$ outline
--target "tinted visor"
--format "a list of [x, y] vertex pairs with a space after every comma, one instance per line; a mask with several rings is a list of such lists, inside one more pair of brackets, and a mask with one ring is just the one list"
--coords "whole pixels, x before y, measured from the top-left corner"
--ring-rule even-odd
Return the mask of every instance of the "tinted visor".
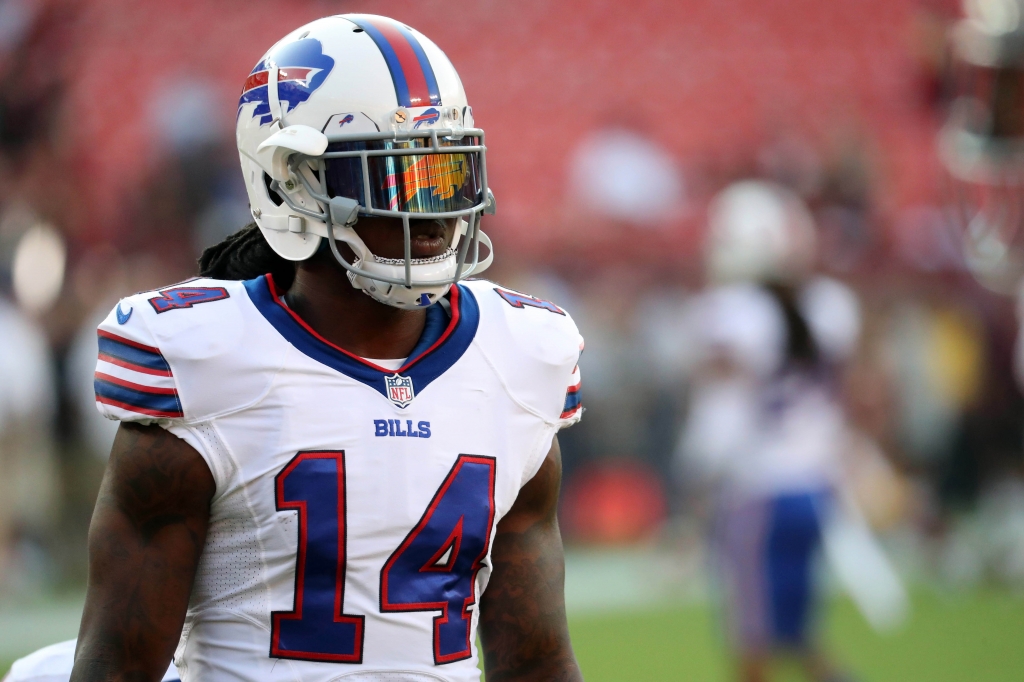
[[[326, 188], [329, 197], [339, 196], [354, 199], [367, 208], [417, 213], [438, 213], [469, 209], [482, 201], [479, 161], [477, 152], [416, 155], [374, 156], [367, 157], [370, 197], [365, 196], [362, 159], [358, 157], [324, 159], [326, 171]], [[415, 138], [405, 142], [383, 141], [336, 142], [328, 146], [327, 153], [369, 150], [399, 150], [430, 146], [430, 139]], [[466, 137], [461, 140], [439, 140], [441, 147], [459, 147], [479, 145], [479, 137]]]

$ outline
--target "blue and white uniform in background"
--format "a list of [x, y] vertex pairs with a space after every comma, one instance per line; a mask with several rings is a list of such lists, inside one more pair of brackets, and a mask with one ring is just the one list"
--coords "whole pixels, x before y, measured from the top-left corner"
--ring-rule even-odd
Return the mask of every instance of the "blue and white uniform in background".
[[[76, 640], [72, 639], [46, 647], [16, 661], [12, 666], [7, 676], [3, 678], [3, 682], [68, 682], [73, 669]], [[177, 671], [172, 664], [162, 678], [162, 682], [180, 682]]]
[[578, 361], [582, 340], [571, 318], [555, 305], [477, 279], [453, 287], [446, 300], [429, 308], [425, 334], [408, 359], [394, 364], [358, 358], [321, 338], [289, 309], [268, 276], [244, 282], [201, 279], [124, 299], [101, 325], [96, 385], [97, 406], [105, 416], [123, 421], [156, 422], [188, 443], [206, 460], [216, 482], [209, 528], [175, 662], [183, 680], [422, 681], [470, 682], [480, 679], [476, 646], [477, 607], [491, 572], [490, 554], [495, 528], [544, 461], [556, 432], [580, 419]]
[[786, 362], [787, 327], [782, 307], [772, 294], [750, 283], [718, 288], [702, 294], [693, 306], [692, 336], [706, 374], [696, 382], [678, 455], [687, 478], [713, 488], [717, 502], [714, 538], [717, 577], [721, 582], [730, 637], [740, 650], [755, 651], [778, 647], [799, 648], [806, 645], [813, 606], [812, 562], [821, 544], [823, 524], [841, 475], [840, 459], [847, 436], [845, 417], [834, 387], [834, 367], [851, 353], [859, 335], [859, 315], [855, 295], [834, 280], [816, 279], [800, 292], [797, 303], [822, 358], [816, 367], [798, 367]]

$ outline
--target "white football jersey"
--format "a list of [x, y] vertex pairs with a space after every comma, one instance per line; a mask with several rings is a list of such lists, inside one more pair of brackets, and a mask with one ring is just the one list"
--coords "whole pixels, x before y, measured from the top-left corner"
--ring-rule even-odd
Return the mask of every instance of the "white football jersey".
[[[705, 380], [694, 387], [678, 455], [691, 477], [718, 478], [734, 492], [759, 496], [828, 488], [840, 476], [840, 458], [847, 439], [846, 418], [828, 374], [814, 376], [785, 369], [787, 333], [785, 314], [777, 299], [760, 286], [747, 283], [713, 288], [701, 294], [692, 306], [690, 340], [700, 364], [716, 356], [728, 358], [738, 369], [731, 377]], [[817, 277], [799, 291], [798, 306], [826, 363], [840, 366], [856, 349], [860, 332], [860, 311], [855, 292], [836, 280]]]
[[[16, 661], [12, 666], [7, 676], [3, 677], [3, 682], [69, 682], [74, 663], [74, 656], [77, 640], [72, 639], [45, 647]], [[178, 673], [172, 665], [162, 678], [162, 682], [179, 682]]]
[[557, 306], [479, 279], [454, 286], [446, 302], [430, 307], [424, 337], [401, 368], [390, 371], [329, 344], [288, 308], [269, 276], [243, 282], [200, 279], [124, 299], [101, 325], [96, 383], [97, 406], [106, 417], [126, 421], [154, 421], [188, 442], [206, 459], [216, 483], [209, 528], [175, 662], [184, 680], [435, 681], [466, 682], [479, 679], [475, 634], [478, 604], [489, 577], [494, 528], [541, 465], [557, 430], [580, 419], [578, 359], [583, 342], [571, 318]]

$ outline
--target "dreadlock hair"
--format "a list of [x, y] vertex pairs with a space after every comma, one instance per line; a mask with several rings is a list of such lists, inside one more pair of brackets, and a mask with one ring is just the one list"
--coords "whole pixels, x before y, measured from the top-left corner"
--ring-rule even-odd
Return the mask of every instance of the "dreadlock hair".
[[793, 286], [774, 282], [766, 284], [766, 289], [777, 301], [782, 309], [786, 324], [788, 338], [786, 352], [787, 360], [808, 367], [813, 367], [820, 359], [820, 351], [806, 319], [800, 310], [797, 299], [797, 293]]
[[295, 263], [280, 256], [269, 245], [255, 222], [251, 222], [219, 243], [205, 249], [198, 260], [199, 276], [218, 279], [233, 280], [244, 280], [251, 279], [270, 273], [278, 290], [287, 291], [294, 281], [296, 270]]

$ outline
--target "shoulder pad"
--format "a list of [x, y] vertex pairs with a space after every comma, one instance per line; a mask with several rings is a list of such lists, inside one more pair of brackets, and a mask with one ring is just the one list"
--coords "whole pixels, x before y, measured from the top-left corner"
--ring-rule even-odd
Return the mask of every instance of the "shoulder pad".
[[288, 349], [274, 336], [254, 331], [263, 319], [254, 313], [242, 282], [196, 279], [157, 290], [138, 294], [123, 299], [99, 326], [99, 356], [95, 380], [97, 407], [108, 418], [129, 421], [180, 420], [194, 423], [240, 409], [259, 399], [267, 390]]
[[583, 348], [583, 339], [570, 315], [556, 304], [483, 280], [474, 280], [462, 283], [474, 293], [480, 308], [481, 320], [478, 336], [481, 342], [481, 349], [499, 375], [510, 394], [521, 406], [560, 428], [573, 424], [581, 418], [579, 358]]

